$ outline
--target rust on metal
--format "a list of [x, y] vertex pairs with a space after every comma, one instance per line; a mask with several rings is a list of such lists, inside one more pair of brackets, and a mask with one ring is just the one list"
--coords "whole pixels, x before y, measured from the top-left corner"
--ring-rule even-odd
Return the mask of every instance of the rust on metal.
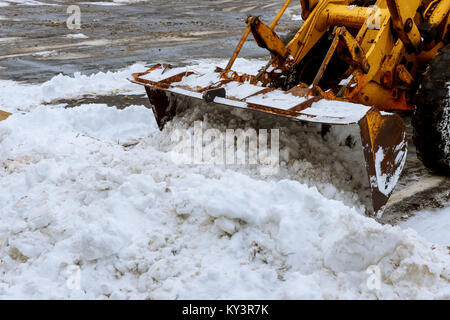
[[261, 111], [272, 114], [282, 116], [297, 118], [301, 115], [311, 118], [315, 118], [315, 116], [303, 114], [300, 113], [292, 110], [285, 110], [267, 106], [251, 103], [247, 103], [247, 107], [250, 109]]
[[311, 88], [309, 87], [296, 86], [287, 91], [287, 92], [292, 94], [292, 95], [300, 97], [304, 97], [310, 94], [311, 90]]
[[166, 68], [163, 70], [167, 70], [165, 69], [171, 66], [169, 65], [156, 64], [154, 65], [144, 72], [138, 73], [134, 73], [132, 74], [133, 78], [137, 79], [143, 76], [148, 74], [153, 71], [163, 66]]
[[396, 73], [400, 84], [405, 85], [409, 88], [413, 85], [415, 80], [414, 79], [413, 77], [404, 65], [401, 64], [396, 67]]
[[194, 72], [190, 72], [186, 71], [162, 80], [158, 82], [161, 83], [166, 84], [170, 84], [175, 82], [179, 82], [185, 77], [194, 74]]
[[[399, 175], [402, 170], [407, 151], [407, 141], [406, 128], [404, 122], [398, 115], [394, 114], [384, 116], [377, 110], [372, 108], [360, 122], [359, 121], [362, 142], [364, 147], [364, 153], [372, 196], [372, 203], [374, 212], [380, 211], [386, 204], [393, 190], [382, 183], [391, 183], [395, 185], [395, 181], [383, 181], [380, 175], [394, 179]], [[377, 153], [381, 150], [382, 157], [377, 157]]]
[[10, 113], [0, 110], [0, 121], [6, 120], [10, 115], [11, 117], [11, 113]]
[[341, 41], [346, 47], [350, 53], [350, 57], [352, 61], [352, 65], [356, 65], [361, 68], [361, 69], [366, 75], [370, 69], [370, 65], [366, 57], [366, 53], [365, 53], [363, 48], [360, 46], [358, 41], [347, 31], [346, 27], [339, 27], [336, 32], [338, 34]]
[[214, 71], [220, 73], [220, 77], [223, 79], [230, 80], [242, 83], [246, 82], [254, 84], [256, 83], [256, 77], [253, 75], [244, 74], [240, 74], [232, 70], [225, 70], [219, 67], [217, 67]]

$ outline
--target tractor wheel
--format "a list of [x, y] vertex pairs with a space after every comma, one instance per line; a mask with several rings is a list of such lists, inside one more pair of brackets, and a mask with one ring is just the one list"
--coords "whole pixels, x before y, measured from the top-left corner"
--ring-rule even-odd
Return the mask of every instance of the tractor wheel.
[[415, 102], [416, 106], [412, 121], [413, 129], [413, 140], [417, 150], [418, 157], [426, 167], [438, 173], [446, 174], [450, 174], [450, 100], [449, 96], [450, 76], [450, 45], [447, 45], [434, 57], [420, 81], [420, 85], [415, 98]]

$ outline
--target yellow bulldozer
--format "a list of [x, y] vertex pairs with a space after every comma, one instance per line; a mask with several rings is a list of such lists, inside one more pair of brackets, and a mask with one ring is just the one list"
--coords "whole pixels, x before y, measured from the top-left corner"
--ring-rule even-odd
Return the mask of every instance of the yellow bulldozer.
[[[209, 74], [202, 74], [186, 69], [159, 64], [153, 65], [145, 72], [133, 74], [131, 81], [144, 85], [160, 129], [178, 113], [203, 104], [243, 109], [289, 119], [314, 130], [325, 139], [328, 133], [335, 133], [335, 142], [342, 147], [342, 153], [354, 152], [335, 161], [349, 161], [351, 166], [361, 165], [362, 169], [354, 179], [358, 179], [360, 199], [370, 213], [382, 212], [405, 165], [407, 150], [407, 136], [404, 122], [397, 111], [413, 111], [414, 140], [418, 156], [428, 168], [443, 173], [450, 173], [450, 120], [449, 87], [450, 75], [449, 18], [450, 0], [300, 0], [303, 23], [288, 42], [281, 40], [274, 30], [292, 0], [286, 0], [270, 25], [265, 24], [257, 15], [246, 18], [246, 29], [226, 68], [217, 68]], [[258, 46], [270, 50], [271, 58], [265, 66], [253, 74], [242, 74], [233, 70], [233, 64], [251, 32]]]

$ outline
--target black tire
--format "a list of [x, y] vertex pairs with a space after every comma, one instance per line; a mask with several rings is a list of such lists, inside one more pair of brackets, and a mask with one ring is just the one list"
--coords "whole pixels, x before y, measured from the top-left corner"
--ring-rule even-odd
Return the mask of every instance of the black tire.
[[415, 98], [415, 102], [416, 108], [412, 119], [413, 133], [413, 141], [416, 147], [418, 158], [422, 161], [425, 166], [435, 172], [450, 175], [450, 104], [449, 100], [450, 70], [450, 45], [447, 45], [434, 57], [420, 81], [420, 85]]

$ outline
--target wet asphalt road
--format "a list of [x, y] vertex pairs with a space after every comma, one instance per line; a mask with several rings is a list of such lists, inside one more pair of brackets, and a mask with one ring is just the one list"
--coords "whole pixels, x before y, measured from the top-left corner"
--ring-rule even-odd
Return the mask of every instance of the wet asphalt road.
[[[226, 58], [231, 55], [245, 27], [244, 20], [249, 14], [261, 16], [263, 21], [270, 22], [282, 1], [271, 0], [259, 1], [216, 0], [170, 1], [156, 0], [124, 6], [112, 6], [96, 5], [92, 2], [56, 1], [43, 0], [47, 5], [28, 6], [14, 5], [0, 8], [0, 79], [35, 82], [44, 82], [59, 73], [71, 75], [75, 72], [90, 73], [118, 69], [137, 62], [166, 62], [179, 64], [189, 60], [201, 58]], [[450, 179], [434, 175], [426, 169], [416, 157], [415, 148], [410, 140], [407, 164], [397, 187], [380, 222], [394, 224], [413, 215], [420, 210], [447, 206], [450, 202]], [[72, 106], [83, 103], [94, 102], [124, 106], [132, 104], [148, 104], [144, 96], [102, 96], [84, 98], [65, 102]], [[70, 16], [66, 12], [68, 5], [78, 4], [81, 11], [81, 30], [68, 30], [65, 20]], [[241, 57], [267, 57], [266, 52], [256, 46], [249, 36], [250, 41], [244, 47]], [[297, 21], [284, 17], [280, 22], [277, 32], [282, 35], [299, 25]], [[293, 1], [287, 14], [299, 14], [298, 1]], [[69, 36], [80, 33], [89, 37], [84, 39], [74, 39]], [[411, 137], [410, 116], [403, 115]]]
[[[245, 27], [244, 19], [250, 14], [259, 15], [265, 21], [269, 21], [280, 6], [280, 2], [275, 0], [258, 1], [214, 0], [209, 1], [205, 0], [185, 1], [175, 0], [167, 1], [157, 0], [122, 6], [112, 6], [96, 5], [89, 2], [59, 1], [45, 1], [49, 6], [25, 6], [13, 5], [2, 7], [0, 14], [0, 78], [41, 82], [50, 78], [59, 73], [72, 74], [78, 71], [89, 73], [121, 68], [138, 61], [161, 61], [175, 63], [183, 62], [187, 58], [192, 59], [230, 56]], [[71, 15], [66, 13], [67, 6], [77, 3], [81, 12], [81, 30], [71, 30], [67, 29], [66, 20]], [[250, 41], [245, 47], [242, 53], [243, 57], [259, 57], [266, 53], [257, 47], [254, 41]], [[300, 23], [287, 18], [281, 21], [277, 31], [282, 34]], [[88, 39], [73, 39], [68, 36], [82, 32]], [[292, 13], [300, 5], [291, 3]], [[50, 56], [41, 54], [50, 50]]]

